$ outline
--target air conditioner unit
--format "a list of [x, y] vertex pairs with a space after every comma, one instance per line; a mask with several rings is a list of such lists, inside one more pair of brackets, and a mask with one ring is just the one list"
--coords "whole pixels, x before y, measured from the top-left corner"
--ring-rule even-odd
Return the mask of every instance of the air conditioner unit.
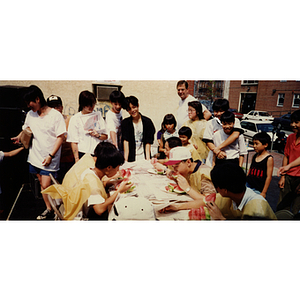
[[119, 87], [117, 86], [111, 86], [97, 85], [96, 88], [96, 97], [98, 101], [108, 101], [111, 93], [116, 90], [119, 90]]

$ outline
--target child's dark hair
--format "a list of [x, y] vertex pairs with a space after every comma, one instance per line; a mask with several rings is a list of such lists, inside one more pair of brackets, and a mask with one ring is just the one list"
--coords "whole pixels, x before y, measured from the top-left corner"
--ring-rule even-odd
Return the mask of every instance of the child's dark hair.
[[196, 111], [197, 117], [198, 115], [199, 120], [204, 119], [202, 108], [202, 106], [200, 102], [198, 101], [192, 101], [188, 103], [188, 106], [193, 107]]
[[32, 102], [36, 102], [36, 99], [39, 98], [41, 107], [43, 107], [47, 105], [46, 101], [44, 97], [43, 93], [40, 88], [34, 85], [30, 85], [26, 90], [24, 96], [24, 100], [27, 105], [32, 101]]
[[253, 136], [253, 143], [255, 139], [256, 140], [261, 141], [262, 145], [266, 145], [267, 143], [268, 147], [271, 145], [271, 138], [268, 134], [268, 133], [263, 131], [258, 133]]
[[85, 90], [86, 91], [82, 91], [79, 96], [79, 108], [78, 110], [79, 112], [83, 110], [84, 107], [91, 107], [95, 105], [96, 104], [96, 100], [95, 96], [92, 92]]
[[163, 121], [161, 125], [161, 129], [164, 133], [166, 129], [165, 129], [164, 125], [169, 124], [174, 124], [174, 129], [176, 128], [177, 124], [177, 122], [175, 116], [172, 114], [167, 114], [166, 116], [165, 114]]
[[246, 189], [246, 175], [243, 169], [237, 165], [232, 163], [223, 163], [225, 164], [217, 165], [212, 169], [210, 174], [211, 176], [212, 183], [214, 184], [215, 188], [226, 189], [231, 192], [234, 193], [241, 193], [245, 191]]
[[218, 112], [219, 111], [227, 111], [229, 108], [229, 101], [227, 99], [219, 98], [214, 101], [212, 106], [213, 110], [214, 111]]
[[48, 97], [47, 100], [47, 105], [52, 108], [56, 108], [60, 106], [62, 106], [62, 102], [61, 97], [54, 95], [52, 95]]
[[169, 148], [176, 148], [174, 147], [182, 146], [182, 142], [180, 138], [178, 137], [171, 137], [167, 139], [166, 142], [168, 142]]
[[291, 115], [291, 121], [293, 122], [300, 121], [300, 110], [298, 110], [294, 111]]
[[192, 131], [191, 128], [190, 128], [186, 126], [182, 126], [178, 132], [179, 136], [182, 135], [184, 135], [188, 137], [188, 139], [190, 139], [192, 135]]
[[221, 123], [234, 123], [235, 121], [235, 114], [234, 116], [233, 112], [229, 111], [225, 111], [221, 116], [220, 119]]
[[134, 96], [129, 96], [127, 97], [126, 97], [124, 101], [125, 103], [124, 102], [124, 107], [127, 111], [130, 110], [130, 104], [132, 104], [134, 106], [138, 107], [139, 105], [139, 100]]
[[117, 103], [117, 102], [121, 104], [122, 108], [124, 108], [125, 104], [125, 98], [124, 94], [120, 91], [118, 90], [113, 91], [111, 94], [110, 93], [109, 100], [113, 103]]
[[97, 159], [95, 164], [96, 168], [100, 169], [100, 170], [105, 168], [109, 166], [111, 166], [114, 168], [123, 164], [124, 162], [124, 157], [119, 151], [112, 143], [106, 142], [99, 142], [94, 151], [94, 155]]

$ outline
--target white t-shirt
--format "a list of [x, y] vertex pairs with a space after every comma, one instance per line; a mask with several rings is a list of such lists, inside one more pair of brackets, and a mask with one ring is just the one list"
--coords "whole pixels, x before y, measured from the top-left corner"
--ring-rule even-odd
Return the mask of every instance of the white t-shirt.
[[52, 160], [49, 166], [43, 166], [42, 163], [47, 156], [52, 152], [56, 141], [58, 136], [66, 133], [66, 127], [64, 119], [61, 113], [54, 109], [51, 109], [47, 115], [40, 117], [37, 112], [34, 112], [31, 110], [27, 113], [23, 129], [30, 127], [32, 131], [33, 135], [32, 144], [29, 150], [28, 161], [31, 165], [41, 169], [51, 171], [55, 171], [59, 170], [61, 151], [61, 146]]
[[[203, 139], [213, 140], [213, 135], [219, 130], [223, 130], [221, 122], [218, 118], [214, 118], [208, 121], [204, 132]], [[206, 163], [206, 164], [211, 167], [212, 166], [213, 152], [211, 151], [210, 150], [207, 158]], [[240, 122], [236, 117], [235, 120], [234, 127], [236, 128], [240, 128], [241, 130]]]
[[67, 142], [78, 143], [78, 151], [84, 153], [94, 154], [94, 150], [100, 141], [100, 138], [92, 137], [89, 133], [88, 129], [94, 129], [100, 134], [107, 134], [105, 122], [100, 111], [87, 114], [82, 114], [82, 112], [78, 112], [78, 113], [71, 117], [69, 124]]
[[[87, 216], [89, 211], [91, 205], [92, 206], [98, 204], [104, 203], [105, 201], [105, 200], [100, 194], [96, 192], [96, 190], [91, 187], [91, 194], [87, 201], [84, 204], [82, 209], [84, 216]], [[94, 171], [89, 168], [90, 169], [86, 169], [81, 175], [81, 179], [82, 181], [87, 174], [91, 174], [98, 178]], [[80, 212], [79, 213], [80, 215]]]
[[142, 139], [143, 139], [143, 124], [141, 120], [137, 123], [134, 123], [133, 121], [134, 132], [136, 148], [136, 161], [139, 160], [144, 159], [144, 151]]
[[[241, 134], [238, 139], [237, 139], [227, 147], [223, 148], [223, 150], [226, 154], [226, 159], [234, 159], [239, 158], [240, 155], [245, 155], [247, 154], [247, 150], [244, 139], [244, 136]], [[223, 130], [218, 130], [213, 136], [213, 141], [215, 146], [217, 146], [224, 142], [230, 135], [226, 134]]]
[[[184, 100], [179, 99], [179, 106], [177, 112], [177, 127], [179, 130], [188, 119], [189, 119], [188, 114], [188, 103], [192, 101], [198, 101], [197, 99], [190, 95]], [[202, 110], [203, 112], [208, 109], [201, 103], [202, 107]]]
[[110, 110], [109, 110], [106, 115], [106, 126], [109, 138], [108, 137], [108, 142], [112, 143], [112, 138], [111, 140], [110, 132], [114, 132], [117, 134], [117, 138], [120, 134], [120, 132], [122, 117], [122, 112], [119, 113], [115, 113]]
[[173, 137], [179, 137], [178, 131], [176, 130], [175, 129], [174, 133], [171, 134], [167, 131], [166, 130], [163, 135], [165, 142], [168, 138]]

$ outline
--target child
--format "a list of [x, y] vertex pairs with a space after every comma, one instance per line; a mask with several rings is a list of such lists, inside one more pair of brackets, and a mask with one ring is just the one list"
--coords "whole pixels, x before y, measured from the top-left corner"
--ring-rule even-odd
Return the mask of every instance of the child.
[[229, 110], [229, 103], [227, 99], [216, 99], [214, 102], [212, 107], [214, 111], [214, 118], [208, 121], [206, 128], [204, 132], [203, 140], [211, 151], [209, 153], [206, 162], [207, 165], [212, 166], [213, 152], [220, 160], [226, 157], [225, 151], [222, 151], [223, 148], [229, 145], [236, 140], [243, 131], [241, 128], [239, 120], [235, 118], [234, 128], [232, 134], [228, 137], [229, 138], [217, 147], [213, 144], [213, 136], [215, 132], [222, 129], [222, 126], [220, 120], [221, 115], [225, 112]]
[[[67, 135], [68, 134], [65, 134], [62, 145], [61, 151], [60, 168], [57, 173], [57, 177], [56, 179], [61, 183], [64, 177], [64, 176], [73, 165], [75, 162], [71, 146], [71, 143], [67, 142], [66, 143]], [[70, 116], [64, 115], [63, 112], [63, 108], [62, 99], [58, 96], [52, 95], [47, 98], [47, 105], [50, 107], [55, 109], [61, 113], [65, 121], [66, 127], [67, 131], [68, 129], [70, 118]]]
[[251, 188], [257, 193], [266, 198], [266, 194], [272, 179], [273, 168], [274, 166], [274, 161], [273, 157], [267, 150], [271, 143], [271, 139], [269, 135], [265, 132], [259, 132], [253, 136], [253, 146], [256, 153], [253, 157], [252, 161], [247, 177], [247, 187]]
[[192, 135], [192, 131], [189, 127], [185, 126], [184, 126], [180, 128], [179, 133], [179, 138], [181, 139], [182, 145], [183, 146], [187, 148], [191, 153], [192, 157], [194, 161], [199, 160], [201, 160], [200, 156], [198, 152], [195, 148], [194, 145], [189, 142], [190, 139]]
[[272, 209], [269, 205], [265, 198], [246, 187], [246, 175], [242, 168], [235, 164], [221, 164], [214, 167], [211, 172], [211, 179], [218, 193], [214, 202], [207, 202], [205, 205], [208, 209], [211, 218], [215, 220], [238, 219], [261, 219], [276, 220], [276, 217]]
[[[231, 144], [223, 148], [224, 154], [225, 152], [226, 157], [222, 159], [218, 158], [214, 153], [213, 165], [218, 164], [225, 163], [235, 163], [241, 167], [242, 167], [243, 163], [244, 157], [247, 153], [247, 149], [245, 143], [243, 135], [240, 135], [238, 139], [234, 140]], [[214, 145], [218, 147], [220, 145], [227, 140], [232, 133], [234, 128], [235, 117], [233, 113], [228, 110], [221, 115], [220, 120], [222, 124], [222, 130], [218, 130], [213, 136], [213, 141]]]
[[153, 164], [154, 168], [158, 171], [165, 171], [169, 168], [164, 165], [169, 159], [169, 156], [170, 150], [174, 148], [182, 145], [181, 139], [178, 137], [170, 137], [165, 143], [165, 151], [164, 149], [165, 157], [167, 158], [158, 160], [156, 159], [152, 159], [151, 163]]
[[[293, 168], [287, 168], [284, 176], [281, 172], [281, 178], [278, 184], [281, 189], [280, 194], [277, 210], [287, 207], [289, 209], [291, 204], [291, 212], [296, 215], [300, 209], [300, 194], [295, 192], [300, 183], [300, 166], [293, 165], [292, 163], [298, 159], [300, 155], [300, 110], [292, 112], [291, 119], [291, 127], [294, 133], [288, 136], [285, 148], [283, 161], [282, 165], [283, 167], [287, 166], [291, 167], [292, 164]], [[290, 203], [283, 201], [290, 199]]]
[[122, 113], [121, 109], [124, 108], [124, 102], [125, 98], [124, 94], [120, 91], [115, 90], [111, 93], [109, 97], [112, 108], [107, 112], [106, 117], [106, 125], [109, 138], [108, 137], [108, 142], [110, 142], [116, 146], [121, 152], [122, 150], [121, 135], [121, 131]]
[[159, 132], [161, 133], [157, 138], [159, 146], [158, 149], [159, 156], [157, 158], [161, 159], [165, 158], [165, 152], [164, 154], [165, 147], [165, 143], [168, 138], [173, 137], [173, 136], [178, 137], [178, 133], [176, 129], [177, 123], [177, 122], [173, 114], [166, 114], [161, 125], [161, 129]]
[[188, 103], [188, 112], [189, 120], [183, 125], [190, 127], [192, 131], [192, 136], [190, 140], [193, 145], [194, 145], [200, 156], [200, 159], [205, 162], [209, 152], [209, 150], [205, 142], [202, 141], [207, 122], [203, 115], [201, 102], [197, 101], [192, 101]]

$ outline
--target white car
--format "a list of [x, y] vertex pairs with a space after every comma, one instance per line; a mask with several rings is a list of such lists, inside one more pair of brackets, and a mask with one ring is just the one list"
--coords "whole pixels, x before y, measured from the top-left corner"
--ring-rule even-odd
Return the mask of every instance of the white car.
[[275, 133], [273, 136], [273, 128], [274, 128], [271, 122], [262, 121], [248, 120], [242, 120], [240, 123], [241, 126], [244, 131], [244, 135], [245, 139], [249, 139], [249, 142], [253, 143], [253, 136], [259, 132], [263, 131], [267, 132], [270, 137], [271, 137], [271, 142], [273, 137], [273, 141], [275, 141], [277, 137]]
[[243, 120], [250, 120], [267, 121], [273, 121], [274, 119], [274, 117], [267, 112], [265, 111], [259, 111], [253, 110], [248, 113], [249, 114], [245, 114], [244, 113]]

